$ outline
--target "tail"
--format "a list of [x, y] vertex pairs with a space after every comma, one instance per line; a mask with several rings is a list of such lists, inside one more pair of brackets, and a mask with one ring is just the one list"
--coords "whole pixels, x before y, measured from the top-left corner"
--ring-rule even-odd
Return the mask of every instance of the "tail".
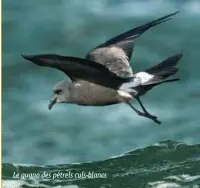
[[178, 68], [174, 66], [176, 66], [183, 55], [181, 54], [177, 54], [175, 55], [170, 57], [158, 64], [144, 71], [155, 76], [157, 76], [163, 79], [164, 79], [175, 74], [176, 72], [177, 74]]
[[130, 81], [121, 85], [120, 89], [133, 94], [137, 93], [139, 95], [143, 94], [150, 89], [157, 85], [159, 85], [163, 83], [172, 82], [180, 80], [179, 78], [169, 79], [165, 79], [177, 73], [178, 72], [178, 68], [176, 66], [183, 55], [181, 54], [177, 54], [175, 55], [170, 57], [156, 65], [148, 69], [143, 72], [136, 73], [130, 82]]

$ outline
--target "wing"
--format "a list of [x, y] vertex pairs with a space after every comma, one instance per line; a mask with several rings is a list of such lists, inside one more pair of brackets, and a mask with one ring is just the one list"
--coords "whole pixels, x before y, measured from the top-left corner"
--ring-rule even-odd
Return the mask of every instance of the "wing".
[[42, 66], [51, 67], [59, 70], [63, 72], [69, 76], [71, 80], [80, 79], [85, 80], [96, 84], [111, 88], [116, 89], [126, 80], [120, 77], [119, 77], [104, 66], [100, 64], [89, 60], [73, 57], [63, 56], [51, 54], [46, 54], [44, 55], [22, 55], [24, 58], [32, 62], [37, 65]]
[[123, 78], [133, 77], [131, 76], [133, 76], [132, 68], [130, 67], [128, 58], [124, 52], [121, 48], [117, 46], [111, 45], [112, 46], [98, 48], [88, 54], [86, 58], [87, 59], [91, 60], [103, 65], [109, 69], [111, 71], [117, 75]]
[[172, 16], [178, 13], [179, 12], [175, 12], [173, 13], [165, 16], [155, 20], [147, 23], [143, 25], [132, 29], [113, 38], [96, 47], [86, 55], [86, 59], [89, 59], [98, 63], [105, 65], [108, 69], [116, 74], [121, 77], [128, 77], [133, 76], [132, 70], [129, 64], [129, 62], [131, 58], [135, 39], [137, 38], [146, 31], [151, 28], [157, 25], [167, 21], [171, 19]]

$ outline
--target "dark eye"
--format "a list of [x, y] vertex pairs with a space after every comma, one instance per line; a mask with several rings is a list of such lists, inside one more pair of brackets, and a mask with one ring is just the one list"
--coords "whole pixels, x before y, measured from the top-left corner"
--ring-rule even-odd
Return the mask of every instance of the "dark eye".
[[60, 89], [58, 89], [54, 91], [55, 94], [59, 94], [63, 91]]

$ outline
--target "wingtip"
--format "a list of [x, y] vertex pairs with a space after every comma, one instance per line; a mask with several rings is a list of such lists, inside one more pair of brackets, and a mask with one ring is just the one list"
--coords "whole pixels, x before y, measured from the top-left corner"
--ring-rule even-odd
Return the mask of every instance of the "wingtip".
[[176, 12], [171, 13], [165, 16], [160, 18], [161, 19], [155, 20], [159, 23], [165, 22], [172, 19], [172, 15], [173, 16], [177, 14], [181, 12], [180, 11], [176, 11]]
[[26, 59], [26, 55], [22, 54], [20, 55], [25, 59]]
[[28, 55], [22, 54], [20, 55], [25, 59], [30, 61], [34, 59], [33, 58], [36, 56], [32, 55]]
[[181, 11], [178, 10], [178, 11], [172, 13], [168, 15], [167, 16], [167, 17], [171, 17], [175, 15], [180, 13]]
[[177, 11], [171, 14], [174, 15], [175, 15], [181, 12], [179, 9], [178, 11]]

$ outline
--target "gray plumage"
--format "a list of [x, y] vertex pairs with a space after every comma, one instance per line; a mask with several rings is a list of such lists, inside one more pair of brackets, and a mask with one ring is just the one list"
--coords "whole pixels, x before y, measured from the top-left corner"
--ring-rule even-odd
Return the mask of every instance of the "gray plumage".
[[[100, 106], [120, 103], [125, 102], [134, 109], [138, 115], [144, 116], [153, 120], [157, 123], [160, 123], [155, 116], [153, 116], [147, 112], [139, 99], [139, 97], [155, 86], [165, 82], [177, 81], [178, 79], [164, 80], [168, 77], [176, 73], [178, 69], [175, 67], [183, 54], [177, 54], [169, 58], [155, 66], [146, 70], [147, 71], [136, 73], [134, 74], [129, 63], [133, 50], [135, 39], [152, 27], [169, 20], [174, 15], [178, 13], [178, 12], [173, 13], [148, 23], [130, 30], [111, 39], [98, 46], [89, 52], [84, 59], [75, 57], [63, 56], [53, 54], [35, 55], [23, 55], [24, 58], [38, 65], [55, 68], [62, 71], [69, 76], [70, 81], [64, 80], [56, 84], [54, 88], [54, 97], [50, 103], [49, 108], [50, 110], [55, 103], [72, 103], [82, 105], [87, 105]], [[129, 102], [134, 98], [136, 98], [140, 104], [143, 110], [143, 113], [133, 107]]]

